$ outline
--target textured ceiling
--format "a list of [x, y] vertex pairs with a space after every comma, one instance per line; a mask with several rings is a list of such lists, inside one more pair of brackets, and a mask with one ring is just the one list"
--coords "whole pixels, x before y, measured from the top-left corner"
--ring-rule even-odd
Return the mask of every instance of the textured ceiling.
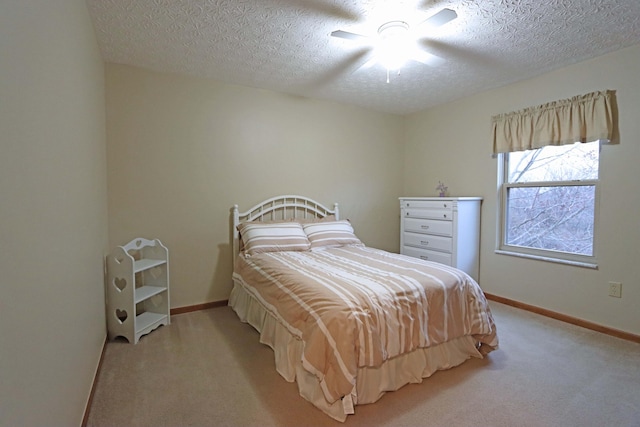
[[[127, 64], [157, 71], [213, 78], [219, 81], [356, 105], [389, 113], [406, 114], [533, 76], [640, 42], [640, 0], [265, 0], [87, 0], [103, 57], [108, 62]], [[380, 66], [358, 68], [369, 59], [370, 49], [361, 42], [330, 37], [332, 30], [343, 30], [365, 35], [375, 35], [378, 27], [389, 20], [402, 20], [421, 31], [420, 45], [426, 51], [444, 58], [446, 62], [434, 67], [412, 61], [402, 68], [400, 75], [392, 74], [388, 84], [385, 69]], [[455, 10], [458, 18], [434, 30], [418, 24], [445, 7]]]

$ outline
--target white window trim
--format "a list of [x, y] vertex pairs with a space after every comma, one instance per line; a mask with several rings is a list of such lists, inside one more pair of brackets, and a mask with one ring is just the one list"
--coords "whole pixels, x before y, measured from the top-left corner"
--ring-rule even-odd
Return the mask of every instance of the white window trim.
[[[598, 269], [597, 256], [597, 233], [599, 217], [599, 209], [600, 189], [599, 180], [586, 180], [561, 183], [557, 181], [528, 183], [505, 183], [508, 153], [499, 153], [498, 158], [498, 201], [499, 211], [497, 217], [497, 236], [495, 253], [497, 254], [563, 264], [594, 269]], [[557, 251], [509, 245], [505, 243], [506, 237], [506, 215], [507, 193], [508, 188], [514, 188], [548, 186], [565, 186], [567, 185], [595, 186], [594, 215], [594, 230], [593, 255], [589, 256]]]

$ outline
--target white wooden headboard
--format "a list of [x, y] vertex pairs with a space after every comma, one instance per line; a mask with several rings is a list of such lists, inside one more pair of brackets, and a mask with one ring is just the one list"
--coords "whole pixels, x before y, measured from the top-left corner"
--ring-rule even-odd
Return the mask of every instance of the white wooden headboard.
[[232, 209], [231, 231], [233, 243], [233, 251], [232, 256], [234, 264], [240, 248], [240, 235], [237, 227], [240, 223], [248, 221], [272, 221], [296, 219], [301, 220], [319, 218], [323, 218], [329, 215], [334, 215], [337, 221], [339, 218], [339, 210], [338, 203], [334, 203], [332, 210], [319, 203], [307, 197], [292, 195], [283, 195], [274, 197], [261, 202], [245, 212], [240, 213], [238, 205], [234, 205]]

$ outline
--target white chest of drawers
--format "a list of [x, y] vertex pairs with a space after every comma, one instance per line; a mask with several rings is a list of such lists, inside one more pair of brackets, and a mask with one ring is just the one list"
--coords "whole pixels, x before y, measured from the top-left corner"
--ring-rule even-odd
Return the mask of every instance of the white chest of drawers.
[[463, 270], [477, 281], [479, 272], [480, 212], [482, 197], [401, 197], [400, 202], [401, 216], [400, 253], [414, 257], [446, 264]]

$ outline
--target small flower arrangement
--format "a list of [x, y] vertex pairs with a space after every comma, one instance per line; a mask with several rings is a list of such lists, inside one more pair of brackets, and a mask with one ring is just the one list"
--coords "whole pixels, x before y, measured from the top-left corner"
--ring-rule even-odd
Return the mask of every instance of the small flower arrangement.
[[437, 186], [436, 189], [439, 193], [440, 198], [441, 197], [445, 197], [446, 196], [446, 192], [448, 189], [448, 188], [443, 182], [439, 181]]

